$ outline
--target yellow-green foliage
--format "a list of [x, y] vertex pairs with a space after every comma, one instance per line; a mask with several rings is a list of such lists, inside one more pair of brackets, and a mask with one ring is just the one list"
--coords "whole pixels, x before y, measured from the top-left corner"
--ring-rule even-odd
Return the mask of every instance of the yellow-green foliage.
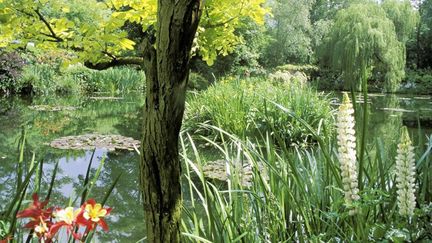
[[277, 103], [291, 111], [306, 121], [317, 130], [320, 125], [321, 120], [324, 124], [332, 123], [332, 110], [329, 104], [329, 100], [312, 89], [306, 86], [297, 85], [293, 83], [276, 82], [272, 83], [266, 80], [238, 80], [228, 79], [222, 81], [202, 92], [194, 95], [189, 99], [186, 112], [185, 127], [193, 132], [204, 132], [199, 130], [199, 123], [206, 122], [212, 125], [218, 126], [227, 131], [242, 137], [247, 136], [255, 136], [264, 135], [267, 133], [281, 139], [288, 144], [295, 143], [304, 143], [311, 142], [311, 134], [300, 122], [287, 115], [279, 108], [274, 105], [270, 101]]
[[[136, 43], [128, 38], [126, 30], [122, 29], [127, 21], [139, 24], [146, 30], [149, 25], [155, 24], [157, 13], [157, 0], [140, 1], [134, 0], [114, 0], [108, 1], [82, 0], [0, 0], [0, 47], [11, 47], [24, 46], [29, 42], [34, 42], [39, 49], [70, 49], [78, 52], [79, 60], [89, 61], [93, 63], [102, 62], [122, 55], [137, 48]], [[230, 0], [206, 0], [204, 6], [203, 13], [194, 47], [208, 64], [211, 64], [218, 54], [224, 55], [233, 50], [234, 46], [242, 41], [240, 37], [235, 35], [234, 30], [242, 24], [241, 19], [247, 17], [260, 24], [264, 24], [264, 15], [268, 12], [263, 6], [265, 0], [243, 0], [234, 2]]]

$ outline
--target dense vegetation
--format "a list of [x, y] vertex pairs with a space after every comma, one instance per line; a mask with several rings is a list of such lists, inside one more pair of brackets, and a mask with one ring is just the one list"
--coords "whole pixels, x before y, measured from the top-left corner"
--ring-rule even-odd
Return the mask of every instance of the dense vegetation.
[[[427, 113], [416, 114], [417, 133], [404, 127], [402, 115], [385, 115], [379, 125], [370, 124], [371, 105], [368, 91], [388, 93], [432, 94], [432, 1], [384, 0], [244, 0], [234, 3], [230, 0], [209, 1], [187, 0], [170, 1], [96, 0], [0, 0], [0, 119], [12, 130], [0, 132], [0, 138], [6, 145], [0, 148], [0, 159], [18, 157], [16, 163], [4, 165], [0, 178], [10, 171], [16, 171], [16, 189], [8, 183], [3, 188], [13, 192], [5, 196], [0, 192], [0, 240], [20, 242], [33, 237], [46, 242], [68, 240], [90, 242], [94, 234], [108, 241], [123, 234], [97, 233], [98, 226], [105, 229], [110, 214], [117, 215], [115, 227], [123, 228], [132, 225], [147, 231], [141, 235], [155, 242], [219, 242], [348, 241], [419, 242], [432, 240], [432, 192], [431, 163], [432, 137], [423, 135], [420, 125], [428, 123]], [[84, 178], [74, 185], [76, 196], [52, 198], [51, 192], [63, 182], [55, 182], [59, 162], [55, 163], [46, 175], [45, 154], [61, 158], [61, 152], [49, 152], [45, 145], [61, 135], [79, 135], [86, 132], [112, 133], [141, 138], [141, 148], [130, 147], [142, 157], [136, 164], [122, 160], [138, 179], [123, 179], [114, 166], [105, 164], [104, 159], [92, 170], [93, 152]], [[119, 213], [103, 204], [126, 197], [114, 188], [125, 182], [135, 185], [136, 198], [144, 207], [144, 221], [128, 221], [139, 209], [118, 208]], [[32, 100], [22, 113], [12, 106], [17, 96]], [[96, 102], [104, 99], [119, 103], [123, 98], [126, 104], [121, 108]], [[63, 204], [60, 208], [44, 208], [48, 200]], [[20, 124], [1, 118], [5, 115], [24, 122]], [[342, 95], [320, 91], [348, 91]], [[394, 98], [387, 107], [399, 106]], [[94, 119], [94, 109], [98, 111], [98, 123]], [[138, 160], [128, 153], [127, 160]], [[57, 234], [60, 228], [64, 229], [64, 236]], [[95, 183], [102, 176], [103, 185]], [[56, 115], [48, 115], [52, 111], [61, 111]], [[79, 207], [74, 215], [72, 206]], [[110, 157], [122, 156], [120, 152]]]

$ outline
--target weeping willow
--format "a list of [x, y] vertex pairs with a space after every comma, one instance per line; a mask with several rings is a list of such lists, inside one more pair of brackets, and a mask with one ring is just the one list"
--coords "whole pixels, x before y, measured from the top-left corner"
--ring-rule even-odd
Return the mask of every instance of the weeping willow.
[[395, 24], [381, 5], [373, 2], [353, 4], [347, 8], [339, 11], [336, 16], [335, 21], [329, 34], [325, 39], [321, 51], [321, 57], [324, 63], [332, 69], [341, 72], [345, 84], [345, 88], [354, 88], [360, 91], [362, 82], [366, 82], [373, 72], [378, 73], [383, 79], [385, 91], [395, 91], [405, 74], [404, 70], [405, 64], [405, 45], [404, 41], [400, 40], [397, 34]]

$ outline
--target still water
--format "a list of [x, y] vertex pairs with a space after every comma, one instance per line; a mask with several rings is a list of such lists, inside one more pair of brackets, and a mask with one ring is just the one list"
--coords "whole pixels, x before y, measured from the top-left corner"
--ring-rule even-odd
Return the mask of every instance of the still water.
[[[5, 98], [0, 98], [0, 212], [4, 210], [16, 189], [16, 163], [18, 159], [18, 142], [25, 132], [26, 139], [24, 163], [29, 162], [34, 154], [36, 161], [43, 161], [42, 187], [40, 191], [43, 196], [47, 189], [55, 162], [59, 162], [59, 169], [54, 188], [55, 192], [51, 200], [51, 205], [66, 206], [71, 198], [75, 198], [80, 192], [91, 156], [93, 151], [62, 150], [51, 148], [47, 144], [59, 137], [91, 133], [108, 134], [118, 134], [139, 140], [144, 96], [130, 94], [120, 99], [105, 99], [86, 97], [55, 97], [26, 99], [17, 97]], [[92, 173], [94, 174], [102, 158], [105, 158], [105, 164], [99, 178], [91, 192], [90, 197], [101, 200], [109, 186], [118, 175], [122, 173], [121, 178], [106, 205], [113, 208], [112, 215], [108, 220], [110, 228], [109, 233], [102, 233], [97, 236], [98, 240], [104, 242], [136, 242], [142, 239], [144, 230], [142, 222], [143, 216], [138, 189], [138, 155], [133, 151], [109, 151], [105, 149], [96, 149], [92, 166]], [[372, 94], [369, 98], [370, 106], [370, 118], [368, 136], [372, 139], [378, 134], [385, 140], [396, 140], [399, 127], [404, 124], [410, 126], [411, 134], [417, 144], [422, 143], [431, 132], [432, 106], [432, 96], [408, 96]], [[74, 110], [54, 111], [38, 111], [30, 108], [35, 105], [66, 106], [74, 107]], [[337, 105], [339, 95], [334, 95], [333, 103]], [[424, 128], [417, 130], [419, 124]]]

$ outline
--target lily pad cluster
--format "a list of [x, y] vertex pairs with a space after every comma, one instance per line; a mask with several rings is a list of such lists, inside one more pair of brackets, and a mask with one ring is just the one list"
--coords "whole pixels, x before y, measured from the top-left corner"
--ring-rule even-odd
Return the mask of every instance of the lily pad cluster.
[[42, 105], [36, 105], [32, 106], [29, 106], [30, 109], [38, 111], [73, 111], [77, 109], [77, 107], [67, 106], [60, 106]]
[[50, 144], [51, 147], [61, 149], [84, 150], [91, 150], [95, 148], [105, 148], [111, 151], [118, 149], [119, 150], [134, 150], [140, 146], [140, 141], [136, 140], [132, 138], [119, 135], [112, 135], [90, 134], [84, 134], [86, 135], [74, 136], [68, 136], [60, 138], [53, 140]]
[[[250, 187], [252, 182], [253, 176], [253, 169], [251, 164], [247, 163], [243, 164], [239, 162], [236, 162], [230, 165], [230, 162], [223, 160], [218, 160], [214, 161], [210, 161], [205, 164], [202, 169], [204, 176], [209, 179], [225, 182], [228, 182], [228, 178], [232, 180], [235, 178], [239, 180], [242, 186], [246, 187]], [[260, 171], [263, 172], [263, 168], [259, 168]], [[226, 171], [228, 167], [230, 171]]]

